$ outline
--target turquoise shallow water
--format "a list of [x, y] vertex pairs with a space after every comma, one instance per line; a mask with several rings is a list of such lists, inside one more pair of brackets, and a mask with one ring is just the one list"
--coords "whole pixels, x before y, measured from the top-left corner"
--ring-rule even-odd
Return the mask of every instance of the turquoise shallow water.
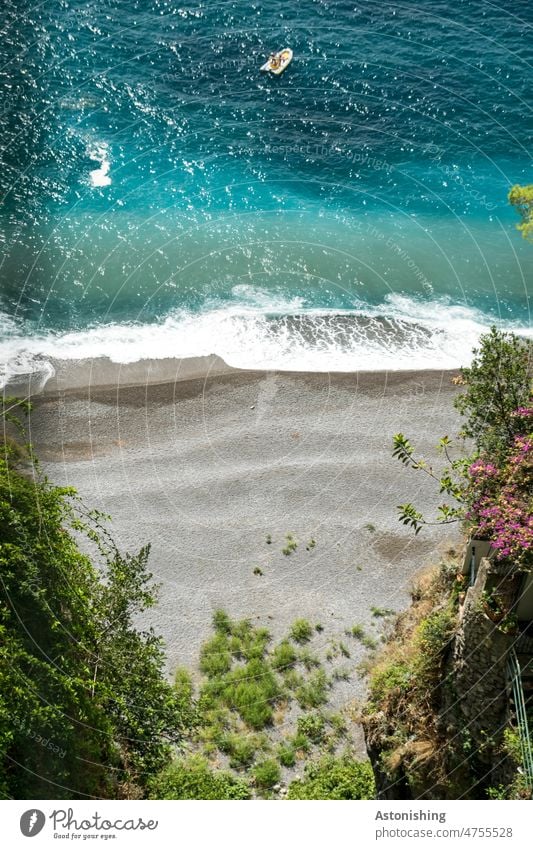
[[[270, 5], [237, 0], [187, 5], [153, 0], [8, 4], [2, 27], [0, 83], [3, 107], [1, 174], [3, 257], [0, 273], [0, 350], [5, 374], [42, 366], [48, 357], [110, 356], [116, 360], [217, 353], [236, 366], [338, 369], [454, 366], [466, 358], [480, 331], [492, 322], [527, 331], [533, 247], [521, 241], [505, 196], [513, 182], [532, 182], [530, 89], [532, 80], [533, 12], [526, 2], [413, 2], [391, 3], [296, 0]], [[280, 78], [270, 78], [257, 70], [272, 48], [292, 46], [295, 60]]]

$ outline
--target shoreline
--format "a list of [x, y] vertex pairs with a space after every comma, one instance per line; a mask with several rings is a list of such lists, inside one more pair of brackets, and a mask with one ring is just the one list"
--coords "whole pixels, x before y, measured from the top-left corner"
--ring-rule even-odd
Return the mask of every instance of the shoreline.
[[329, 371], [237, 368], [228, 364], [218, 355], [209, 355], [204, 357], [145, 359], [130, 363], [116, 363], [105, 357], [75, 360], [50, 360], [54, 373], [49, 376], [40, 372], [20, 375], [9, 380], [3, 390], [4, 394], [28, 398], [45, 397], [84, 392], [91, 394], [115, 389], [120, 391], [137, 387], [176, 385], [202, 381], [207, 385], [214, 379], [240, 377], [251, 379], [273, 374], [298, 379], [326, 379], [335, 384], [357, 380], [358, 386], [367, 388], [378, 382], [396, 385], [418, 376], [430, 379], [433, 385], [435, 379], [442, 381], [459, 373], [459, 369], [441, 369], [435, 368], [421, 369]]

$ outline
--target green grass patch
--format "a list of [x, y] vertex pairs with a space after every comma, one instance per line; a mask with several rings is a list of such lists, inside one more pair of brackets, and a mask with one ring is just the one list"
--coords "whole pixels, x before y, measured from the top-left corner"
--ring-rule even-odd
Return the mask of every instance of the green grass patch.
[[376, 607], [372, 605], [370, 609], [373, 616], [377, 618], [382, 618], [394, 615], [396, 611], [392, 609]]
[[298, 659], [298, 655], [296, 650], [292, 644], [286, 640], [284, 640], [275, 647], [272, 653], [271, 663], [274, 668], [279, 671], [288, 670], [294, 666]]
[[296, 759], [294, 747], [292, 745], [283, 743], [279, 745], [277, 752], [277, 756], [279, 761], [281, 765], [287, 768], [294, 766]]
[[281, 777], [281, 773], [279, 765], [277, 761], [273, 759], [266, 759], [255, 766], [252, 773], [257, 787], [264, 790], [270, 789], [280, 781]]
[[313, 628], [307, 619], [298, 619], [292, 624], [290, 635], [293, 640], [298, 643], [304, 643], [309, 641], [313, 635]]
[[318, 669], [309, 676], [296, 690], [296, 698], [301, 708], [306, 709], [319, 707], [327, 702], [327, 694], [329, 686], [328, 679], [323, 669]]

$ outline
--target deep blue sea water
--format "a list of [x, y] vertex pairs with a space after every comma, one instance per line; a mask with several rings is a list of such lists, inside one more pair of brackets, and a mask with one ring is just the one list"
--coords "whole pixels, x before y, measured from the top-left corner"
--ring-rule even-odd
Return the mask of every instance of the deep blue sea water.
[[[120, 363], [141, 358], [217, 353], [235, 366], [330, 369], [445, 367], [463, 363], [482, 329], [491, 324], [528, 331], [533, 250], [516, 231], [517, 216], [506, 202], [510, 185], [532, 181], [533, 6], [526, 0], [404, 0], [400, 2], [301, 0], [265, 3], [233, 0], [183, 4], [169, 0], [111, 0], [18, 2], [5, 5], [0, 39], [2, 247], [0, 274], [0, 353], [5, 373], [45, 367], [46, 358], [109, 356]], [[286, 46], [294, 49], [294, 61], [280, 78], [258, 72], [269, 51]]]

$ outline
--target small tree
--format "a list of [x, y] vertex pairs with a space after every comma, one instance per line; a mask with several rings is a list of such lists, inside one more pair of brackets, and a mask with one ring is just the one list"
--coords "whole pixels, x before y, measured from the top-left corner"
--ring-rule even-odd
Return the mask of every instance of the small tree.
[[532, 358], [533, 349], [531, 343], [511, 333], [503, 333], [492, 326], [491, 331], [480, 338], [480, 348], [474, 349], [472, 365], [461, 369], [462, 380], [467, 389], [455, 401], [455, 406], [466, 419], [461, 435], [473, 439], [477, 448], [500, 452], [511, 444], [515, 435], [519, 432], [519, 421], [514, 414], [518, 408], [527, 405], [531, 394]]
[[516, 185], [511, 188], [508, 197], [509, 201], [519, 214], [522, 220], [517, 226], [517, 228], [525, 239], [533, 241], [533, 185], [524, 186]]
[[462, 369], [460, 382], [466, 389], [454, 402], [466, 421], [459, 436], [474, 440], [474, 452], [469, 455], [462, 452], [457, 458], [451, 458], [452, 442], [446, 435], [439, 442], [438, 448], [447, 463], [443, 470], [437, 472], [421, 457], [416, 456], [414, 447], [404, 435], [398, 432], [393, 438], [393, 455], [405, 465], [430, 476], [438, 486], [440, 493], [453, 499], [454, 504], [442, 504], [434, 521], [429, 521], [410, 502], [399, 505], [400, 520], [418, 533], [425, 524], [446, 524], [475, 516], [469, 508], [478, 496], [472, 476], [475, 461], [481, 456], [490, 455], [490, 459], [503, 467], [517, 437], [524, 432], [525, 422], [529, 415], [528, 403], [531, 396], [531, 344], [511, 333], [500, 332], [494, 327], [480, 339], [480, 348], [474, 349], [472, 365]]

